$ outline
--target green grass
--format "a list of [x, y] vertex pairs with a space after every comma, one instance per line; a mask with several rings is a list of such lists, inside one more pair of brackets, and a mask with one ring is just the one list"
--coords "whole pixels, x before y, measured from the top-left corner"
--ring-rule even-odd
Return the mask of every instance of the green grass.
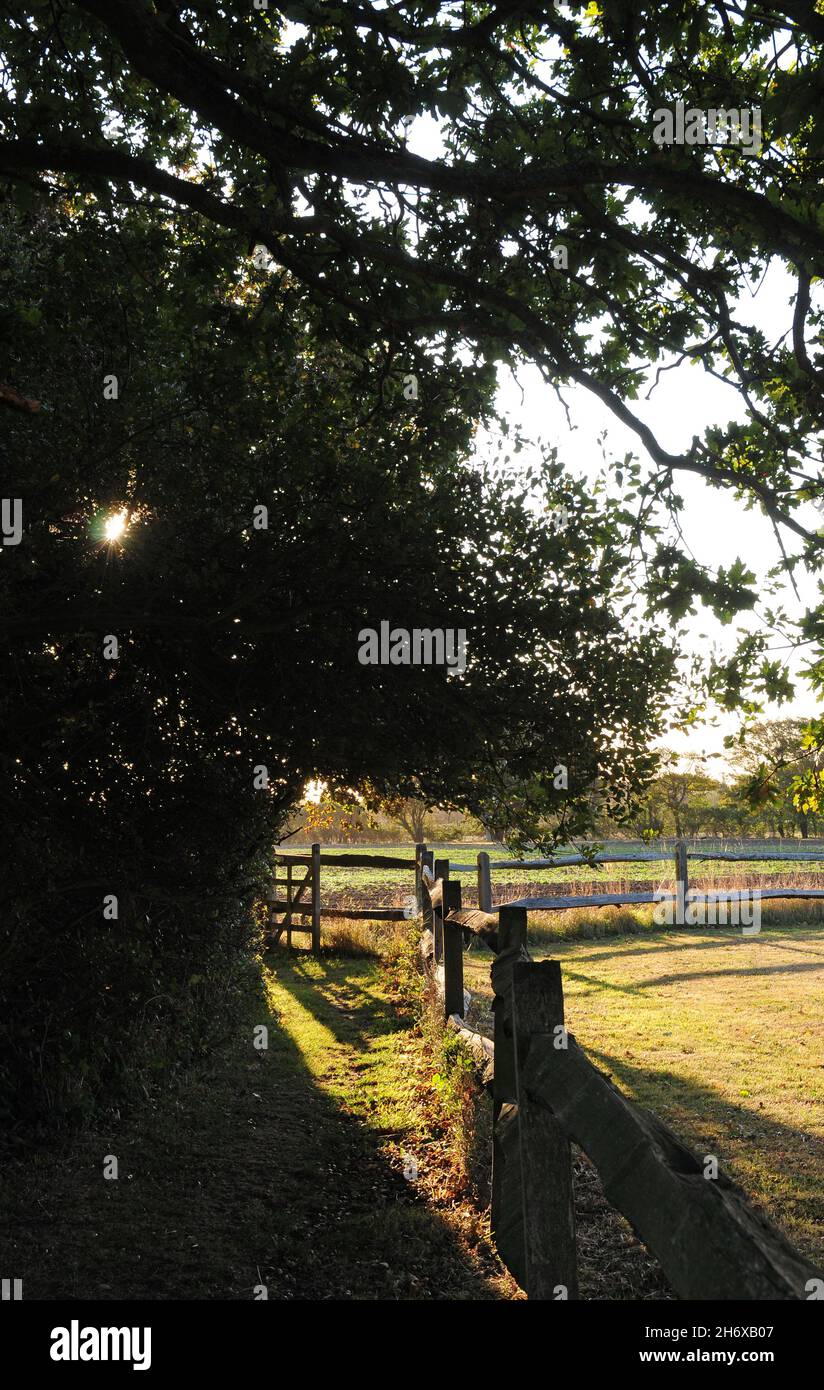
[[[715, 1154], [723, 1167], [807, 1255], [824, 1264], [824, 1201], [820, 1182], [824, 1157], [824, 1042], [820, 1023], [824, 1001], [824, 926], [763, 926], [759, 936], [745, 937], [734, 929], [651, 930], [636, 926], [637, 935], [617, 935], [601, 940], [565, 940], [536, 931], [530, 944], [533, 956], [558, 958], [562, 963], [567, 1025], [590, 1057], [627, 1094], [662, 1118], [701, 1155]], [[490, 1032], [489, 953], [472, 951], [465, 957], [467, 986], [473, 993], [473, 1025]]]
[[289, 1044], [284, 1050], [283, 1063], [306, 1072], [339, 1107], [367, 1123], [375, 1136], [401, 1135], [415, 1124], [415, 1093], [400, 1043], [402, 1021], [389, 1006], [376, 962], [366, 959], [354, 960], [272, 951], [266, 957], [261, 972], [268, 1008]]
[[[269, 1299], [360, 1300], [496, 1299], [513, 1295], [482, 1231], [465, 1229], [448, 1203], [438, 1205], [428, 1171], [438, 1134], [419, 1102], [420, 1044], [397, 1002], [388, 967], [374, 958], [324, 955], [321, 959], [279, 948], [249, 970], [232, 1033], [194, 1072], [156, 1103], [140, 1105], [96, 1132], [85, 1132], [67, 1151], [31, 1150], [5, 1164], [0, 1183], [0, 1222], [6, 1267], [23, 1282], [26, 1299], [254, 1299], [257, 1285], [267, 1287]], [[419, 1156], [420, 1182], [404, 1177], [404, 1156], [410, 1148]], [[103, 1180], [104, 1156], [118, 1157], [118, 1180]], [[268, 1028], [268, 1049], [253, 1047], [254, 1029]]]

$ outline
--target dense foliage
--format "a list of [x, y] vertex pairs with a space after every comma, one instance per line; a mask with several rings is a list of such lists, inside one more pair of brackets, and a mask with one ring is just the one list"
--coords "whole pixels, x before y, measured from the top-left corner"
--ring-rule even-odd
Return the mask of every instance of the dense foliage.
[[[23, 191], [44, 177], [93, 190], [103, 204], [164, 199], [210, 218], [216, 238], [243, 247], [259, 241], [308, 290], [328, 330], [346, 342], [465, 343], [488, 361], [533, 359], [556, 388], [573, 381], [593, 392], [639, 439], [644, 467], [634, 502], [642, 533], [656, 499], [678, 513], [678, 473], [693, 472], [768, 512], [784, 550], [781, 564], [820, 567], [822, 538], [807, 499], [821, 498], [822, 357], [817, 283], [824, 251], [820, 193], [824, 123], [820, 58], [824, 21], [814, 4], [675, 0], [651, 7], [624, 0], [569, 6], [542, 3], [470, 4], [428, 0], [391, 4], [226, 4], [211, 0], [30, 0], [11, 9], [0, 33], [6, 63], [0, 165]], [[648, 372], [681, 359], [730, 386], [730, 423], [714, 425], [680, 454], [653, 435], [637, 402]], [[676, 618], [699, 592], [726, 615], [753, 601], [744, 567], [714, 577], [652, 536], [647, 549], [659, 572], [658, 604]], [[657, 113], [685, 109], [759, 112], [761, 138], [661, 145]], [[750, 685], [776, 695], [786, 689], [781, 664], [765, 654], [766, 637], [750, 640], [736, 664], [718, 666], [716, 686], [738, 700]], [[767, 266], [783, 266], [795, 291], [780, 333], [769, 339], [746, 305]], [[816, 638], [819, 620], [811, 614], [805, 636]]]
[[[632, 571], [611, 524], [551, 458], [529, 485], [483, 474], [464, 461], [476, 422], [488, 412], [489, 378], [446, 355], [394, 362], [381, 351], [358, 355], [326, 340], [304, 290], [289, 277], [276, 282], [209, 238], [198, 218], [166, 219], [138, 208], [112, 218], [84, 200], [52, 198], [25, 213], [8, 207], [0, 230], [6, 375], [39, 409], [4, 411], [4, 492], [23, 501], [23, 537], [2, 552], [3, 839], [10, 863], [3, 880], [2, 1076], [18, 1114], [47, 1106], [75, 1113], [134, 1084], [135, 1046], [161, 1076], [231, 1004], [232, 961], [252, 932], [251, 906], [265, 881], [268, 855], [308, 777], [347, 787], [368, 779], [385, 795], [417, 795], [475, 808], [495, 801], [521, 836], [548, 815], [572, 833], [583, 825], [593, 781], [624, 808], [653, 765], [645, 744], [659, 720], [671, 673], [670, 657], [657, 640], [631, 628]], [[467, 630], [466, 668], [360, 664], [358, 632], [381, 624]], [[535, 499], [563, 499], [575, 522], [571, 537], [552, 530]], [[418, 373], [419, 399], [404, 397], [406, 368]], [[568, 765], [567, 786], [557, 789], [552, 769]], [[121, 536], [106, 539], [113, 516], [126, 524]]]
[[[624, 815], [655, 764], [647, 750], [672, 687], [671, 658], [638, 617], [638, 599], [675, 622], [700, 598], [726, 620], [754, 603], [752, 578], [739, 561], [708, 574], [658, 528], [662, 512], [679, 517], [678, 473], [694, 472], [770, 516], [786, 569], [820, 569], [821, 537], [807, 503], [821, 496], [822, 355], [816, 281], [824, 248], [820, 209], [822, 18], [812, 6], [671, 1], [648, 13], [628, 0], [576, 7], [536, 4], [225, 4], [212, 0], [33, 0], [0, 7], [0, 114], [3, 496], [23, 499], [23, 540], [2, 550], [2, 830], [11, 865], [3, 880], [2, 1102], [12, 1114], [79, 1112], [130, 1090], [139, 1060], [163, 1073], [219, 1016], [271, 847], [307, 777], [324, 779], [333, 795], [367, 783], [377, 803], [406, 798], [467, 809], [516, 844], [585, 828], [598, 789], [606, 815]], [[537, 361], [548, 383], [584, 385], [637, 435], [643, 455], [619, 463], [620, 503], [586, 491], [553, 456], [522, 470], [485, 471], [466, 462], [476, 427], [489, 419], [497, 363]], [[648, 370], [682, 359], [729, 383], [737, 414], [676, 455], [651, 433], [635, 403]], [[656, 145], [654, 112], [675, 104], [763, 109], [764, 148]], [[466, 630], [467, 669], [359, 664], [357, 633], [380, 626]], [[758, 633], [709, 677], [729, 702], [787, 691], [786, 673]], [[790, 273], [795, 289], [786, 334], [771, 342], [739, 307], [742, 292], [773, 261]], [[803, 633], [817, 653], [821, 618], [808, 614]], [[113, 512], [127, 523], [121, 538], [105, 539]], [[105, 896], [118, 897], [118, 919], [103, 918]]]

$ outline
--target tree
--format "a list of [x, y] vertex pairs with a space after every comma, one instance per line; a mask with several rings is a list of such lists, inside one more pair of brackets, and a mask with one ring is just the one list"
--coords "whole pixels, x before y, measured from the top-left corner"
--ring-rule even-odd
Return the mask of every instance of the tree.
[[[651, 827], [662, 827], [668, 812], [673, 832], [677, 838], [697, 834], [706, 820], [709, 807], [719, 796], [721, 788], [719, 783], [702, 771], [696, 760], [691, 760], [685, 771], [679, 769], [680, 757], [667, 749], [661, 753], [663, 767], [649, 787], [646, 796], [650, 809], [649, 823]], [[652, 811], [652, 807], [657, 807], [657, 814]]]
[[[471, 6], [460, 17], [446, 0], [399, 6], [301, 3], [232, 8], [207, 0], [29, 0], [0, 30], [7, 67], [0, 164], [24, 197], [43, 179], [92, 195], [108, 208], [131, 204], [136, 188], [151, 204], [198, 212], [238, 254], [264, 245], [281, 271], [305, 286], [327, 330], [351, 346], [381, 339], [401, 357], [422, 342], [472, 346], [488, 362], [533, 359], [556, 387], [571, 381], [588, 389], [636, 434], [649, 465], [631, 474], [639, 522], [648, 522], [657, 500], [678, 512], [675, 476], [692, 472], [766, 510], [790, 566], [821, 566], [821, 534], [803, 519], [803, 501], [824, 496], [816, 437], [821, 427], [824, 368], [813, 282], [821, 267], [824, 237], [818, 217], [824, 123], [820, 61], [824, 21], [811, 5], [670, 2], [647, 13], [624, 0], [566, 10], [537, 3]], [[650, 369], [685, 357], [738, 391], [744, 419], [710, 429], [681, 455], [658, 440], [632, 405]], [[658, 577], [658, 605], [677, 618], [698, 594], [726, 616], [754, 602], [751, 578], [740, 563], [709, 575], [668, 541], [651, 531], [649, 560]], [[688, 108], [758, 111], [764, 125], [759, 139], [660, 144], [660, 115], [680, 101]], [[797, 287], [786, 333], [772, 343], [735, 308], [750, 281], [772, 258], [786, 266]], [[714, 689], [738, 700], [743, 680], [774, 696], [786, 691], [786, 673], [765, 651], [766, 638], [750, 635], [736, 663], [719, 663], [712, 672]], [[437, 120], [445, 153], [429, 159], [413, 148], [414, 122], [424, 115]]]
[[[0, 816], [12, 866], [4, 881], [10, 949], [0, 1014], [25, 1020], [0, 1068], [27, 1097], [42, 1086], [41, 1017], [68, 1045], [48, 1074], [69, 1105], [115, 1091], [143, 1034], [198, 1045], [188, 973], [205, 954], [210, 1015], [225, 963], [248, 939], [248, 910], [271, 850], [310, 778], [340, 795], [368, 779], [378, 795], [469, 810], [517, 848], [583, 834], [598, 787], [606, 817], [627, 817], [657, 765], [650, 747], [673, 689], [673, 654], [659, 632], [703, 600], [726, 620], [754, 603], [753, 579], [739, 560], [707, 573], [660, 526], [667, 509], [678, 523], [677, 475], [692, 472], [767, 511], [791, 568], [820, 566], [821, 538], [799, 509], [824, 493], [817, 463], [822, 371], [814, 281], [820, 262], [820, 16], [799, 7], [668, 5], [649, 18], [618, 2], [568, 15], [539, 4], [469, 7], [459, 19], [449, 4], [231, 7], [207, 0], [30, 0], [1, 15], [0, 174], [11, 199], [0, 232], [7, 379], [2, 382], [7, 490], [23, 503], [26, 542], [3, 549], [1, 707], [8, 733]], [[467, 464], [477, 424], [490, 421], [497, 364], [535, 360], [552, 386], [583, 385], [638, 436], [645, 458], [615, 461], [620, 503], [573, 480], [554, 454], [517, 471], [518, 436], [494, 469]], [[739, 390], [743, 417], [672, 454], [632, 406], [649, 372], [684, 356]], [[724, 107], [763, 104], [769, 143], [757, 161], [735, 146], [658, 148], [652, 136], [656, 108], [712, 96]], [[392, 630], [467, 630], [466, 669], [358, 661], [359, 635], [386, 622]], [[796, 281], [790, 333], [770, 342], [735, 307], [744, 285], [774, 257]], [[731, 706], [750, 692], [786, 693], [787, 675], [758, 634], [709, 674]], [[446, 153], [433, 160], [413, 151], [417, 117], [435, 115]], [[94, 1059], [72, 1053], [80, 979], [89, 999], [79, 1033], [108, 1039]], [[131, 929], [101, 936], [100, 901], [115, 889]], [[126, 530], [108, 541], [103, 527], [117, 514]]]
[[742, 735], [741, 741], [731, 746], [731, 760], [741, 773], [739, 781], [740, 794], [763, 815], [771, 815], [774, 827], [780, 837], [784, 835], [786, 826], [797, 827], [802, 837], [807, 839], [818, 803], [814, 795], [824, 763], [819, 740], [810, 720], [798, 718], [755, 721]]
[[[574, 827], [585, 824], [589, 782], [601, 777], [619, 807], [631, 799], [651, 764], [646, 744], [659, 723], [672, 678], [672, 655], [653, 630], [630, 622], [632, 566], [622, 545], [619, 508], [605, 530], [602, 512], [552, 457], [529, 481], [530, 505], [506, 468], [485, 474], [465, 463], [476, 424], [488, 411], [489, 376], [448, 356], [387, 361], [379, 343], [364, 356], [329, 339], [307, 292], [291, 276], [272, 284], [196, 216], [173, 217], [143, 204], [116, 213], [55, 192], [0, 218], [0, 297], [10, 385], [39, 410], [6, 409], [4, 488], [22, 503], [22, 533], [0, 565], [0, 707], [4, 728], [0, 822], [8, 862], [2, 882], [4, 967], [0, 990], [0, 1103], [16, 1119], [50, 1111], [75, 1118], [134, 1093], [135, 1081], [177, 1067], [232, 1006], [236, 959], [255, 937], [250, 909], [266, 881], [272, 851], [310, 779], [325, 781], [334, 794], [370, 779], [378, 793], [476, 809], [511, 787], [510, 818], [518, 834], [531, 836], [550, 805]], [[360, 662], [360, 632], [386, 621], [394, 629], [467, 629], [465, 668]], [[564, 542], [546, 526], [542, 511], [561, 497], [575, 515], [575, 532]], [[560, 749], [571, 765], [568, 791], [555, 789], [551, 771]], [[403, 396], [406, 366], [428, 387], [417, 402]], [[52, 1036], [63, 1040], [46, 1067], [41, 1049]]]
[[405, 832], [414, 844], [424, 843], [426, 838], [426, 823], [430, 808], [425, 802], [413, 797], [379, 796], [371, 800], [367, 796], [367, 804]]
[[315, 799], [309, 800], [300, 808], [295, 808], [301, 812], [300, 829], [302, 839], [324, 843], [339, 843], [349, 844], [368, 841], [372, 830], [369, 814], [363, 804], [354, 797], [333, 796], [327, 788], [323, 788]]

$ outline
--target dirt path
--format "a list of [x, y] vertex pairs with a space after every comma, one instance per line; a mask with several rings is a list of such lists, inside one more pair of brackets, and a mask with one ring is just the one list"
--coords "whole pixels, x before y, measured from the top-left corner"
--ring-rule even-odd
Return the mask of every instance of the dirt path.
[[[377, 962], [328, 956], [318, 961], [274, 951], [249, 995], [236, 1036], [185, 1087], [109, 1130], [86, 1136], [66, 1153], [32, 1153], [5, 1168], [0, 1225], [3, 1273], [23, 1278], [25, 1299], [254, 1299], [264, 1285], [269, 1299], [497, 1299], [512, 1293], [486, 1244], [424, 1198], [425, 1187], [403, 1177], [405, 1147], [426, 1145], [415, 1095], [411, 1036], [390, 999], [385, 974]], [[106, 1155], [118, 1159], [118, 1179], [103, 1178]], [[268, 1050], [254, 1047], [256, 1025], [268, 1028]]]

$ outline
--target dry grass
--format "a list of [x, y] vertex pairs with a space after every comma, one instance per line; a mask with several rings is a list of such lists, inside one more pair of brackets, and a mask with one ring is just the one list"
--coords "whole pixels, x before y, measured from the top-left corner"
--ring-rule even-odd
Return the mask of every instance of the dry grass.
[[[590, 938], [582, 938], [586, 921], [557, 923], [573, 913], [544, 914], [555, 921], [530, 923], [530, 947], [537, 958], [551, 954], [562, 962], [567, 1024], [592, 1060], [629, 1095], [662, 1118], [700, 1154], [713, 1154], [756, 1203], [814, 1260], [824, 1260], [824, 1211], [820, 1180], [824, 1149], [821, 1101], [824, 1096], [824, 1040], [820, 1023], [824, 1001], [824, 932], [819, 911], [815, 925], [790, 925], [801, 911], [810, 916], [809, 905], [790, 903], [764, 910], [761, 935], [746, 937], [734, 928], [652, 929], [633, 914], [629, 933], [620, 929], [625, 915], [598, 913], [599, 940], [589, 913]], [[473, 992], [472, 1026], [491, 1031], [489, 953], [472, 951], [466, 958], [467, 987]]]
[[[546, 912], [529, 912], [529, 941], [540, 948], [560, 940], [593, 940], [619, 935], [638, 935], [660, 931], [653, 921], [651, 906], [627, 907], [580, 908]], [[824, 900], [788, 900], [765, 901], [762, 906], [762, 924], [764, 928], [785, 926], [816, 925], [824, 922]], [[706, 892], [719, 885], [707, 885]]]

